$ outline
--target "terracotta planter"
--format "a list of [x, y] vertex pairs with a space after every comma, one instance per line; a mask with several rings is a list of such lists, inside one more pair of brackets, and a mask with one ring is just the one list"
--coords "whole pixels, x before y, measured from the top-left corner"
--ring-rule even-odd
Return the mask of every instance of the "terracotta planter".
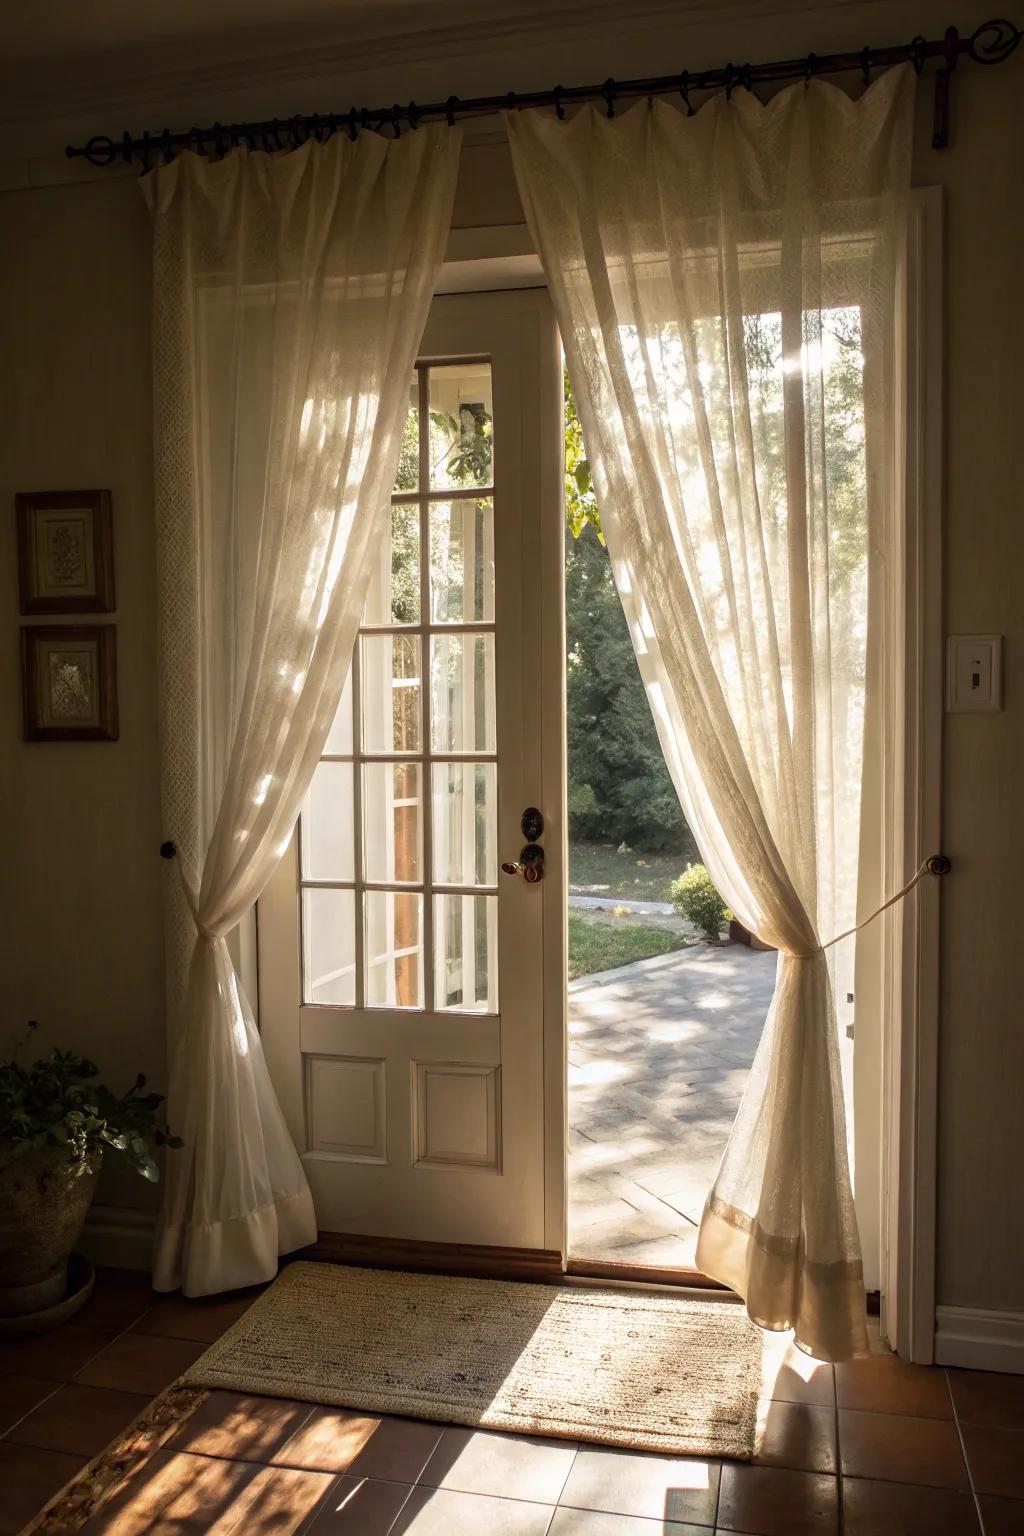
[[737, 919], [733, 917], [730, 921], [728, 930], [730, 942], [743, 944], [755, 950], [762, 951], [769, 951], [773, 947], [765, 944], [754, 935]]
[[6, 1148], [0, 1143], [0, 1316], [20, 1316], [52, 1305], [64, 1296], [67, 1282], [67, 1260], [80, 1235], [94, 1192], [103, 1157], [99, 1154], [83, 1169], [72, 1163], [64, 1147], [44, 1147], [8, 1162], [4, 1156]]

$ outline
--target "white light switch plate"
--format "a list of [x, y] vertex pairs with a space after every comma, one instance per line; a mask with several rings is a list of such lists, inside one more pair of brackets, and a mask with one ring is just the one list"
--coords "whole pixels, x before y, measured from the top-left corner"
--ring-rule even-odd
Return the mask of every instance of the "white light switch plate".
[[1002, 706], [1002, 635], [950, 636], [948, 640], [947, 683], [947, 707], [950, 712], [978, 712], [999, 711]]

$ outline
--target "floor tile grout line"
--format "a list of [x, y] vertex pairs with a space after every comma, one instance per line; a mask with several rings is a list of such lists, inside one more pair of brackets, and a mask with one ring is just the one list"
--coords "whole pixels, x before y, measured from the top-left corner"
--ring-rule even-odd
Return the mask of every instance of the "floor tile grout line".
[[7, 1442], [24, 1445], [25, 1443], [12, 1439], [13, 1432], [39, 1408], [49, 1401], [60, 1392], [67, 1382], [52, 1383], [53, 1390], [49, 1392], [16, 1420], [0, 1437], [0, 1444]]
[[973, 1471], [968, 1456], [958, 1409], [948, 1369], [943, 1368], [943, 1374], [951, 1406], [952, 1416], [961, 1450], [971, 1495], [974, 1503], [980, 1536], [985, 1536], [985, 1523], [978, 1493], [975, 1487]]

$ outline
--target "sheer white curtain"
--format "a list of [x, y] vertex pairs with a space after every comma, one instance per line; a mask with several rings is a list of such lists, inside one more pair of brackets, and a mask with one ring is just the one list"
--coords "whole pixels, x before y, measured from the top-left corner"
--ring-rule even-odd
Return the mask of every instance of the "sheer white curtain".
[[862, 1273], [848, 1162], [830, 957], [819, 946], [855, 920], [870, 546], [884, 549], [893, 513], [894, 440], [892, 382], [896, 269], [909, 179], [914, 75], [907, 67], [885, 74], [856, 102], [823, 81], [784, 90], [765, 106], [743, 91], [711, 100], [692, 118], [667, 102], [641, 103], [613, 119], [591, 108], [565, 123], [538, 112], [507, 116], [518, 182], [556, 306], [615, 574], [669, 765], [689, 824], [716, 883], [741, 921], [781, 952], [775, 996], [733, 1131], [701, 1223], [697, 1264], [741, 1293], [754, 1320], [771, 1329], [794, 1328], [799, 1344], [822, 1358], [843, 1359], [866, 1348]]
[[290, 836], [343, 687], [372, 563], [380, 548], [414, 365], [450, 222], [461, 136], [443, 124], [392, 141], [368, 132], [276, 155], [237, 150], [214, 163], [186, 153], [143, 183], [154, 217], [154, 367], [164, 834], [178, 849], [169, 907], [171, 1068], [168, 1119], [186, 1146], [170, 1156], [155, 1266], [155, 1286], [197, 1296], [270, 1278], [281, 1254], [315, 1239], [311, 1194], [271, 1085], [248, 1000], [233, 967], [226, 938], [253, 907]]

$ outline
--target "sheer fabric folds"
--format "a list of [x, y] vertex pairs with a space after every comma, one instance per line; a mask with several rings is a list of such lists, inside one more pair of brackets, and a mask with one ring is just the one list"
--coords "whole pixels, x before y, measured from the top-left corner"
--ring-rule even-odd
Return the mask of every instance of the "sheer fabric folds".
[[862, 1271], [848, 1162], [830, 957], [819, 946], [855, 920], [870, 548], [884, 549], [894, 523], [893, 372], [895, 281], [909, 179], [913, 75], [906, 67], [884, 75], [856, 102], [822, 81], [786, 89], [765, 106], [743, 90], [711, 100], [693, 117], [660, 100], [611, 119], [591, 108], [565, 123], [538, 112], [509, 113], [507, 122], [521, 194], [554, 298], [615, 574], [666, 756], [688, 821], [714, 880], [739, 919], [781, 953], [775, 997], [726, 1153], [703, 1215], [696, 1262], [745, 1297], [750, 1316], [768, 1329], [794, 1328], [798, 1342], [815, 1356], [840, 1360], [866, 1349]]
[[198, 1295], [268, 1279], [280, 1254], [312, 1240], [317, 1232], [310, 1192], [270, 1081], [249, 1005], [225, 940], [253, 908], [290, 836], [343, 687], [369, 574], [384, 528], [413, 367], [449, 231], [460, 135], [441, 125], [391, 141], [370, 132], [275, 155], [236, 150], [215, 163], [186, 154], [144, 182], [154, 219], [154, 354], [164, 828], [178, 850], [169, 899], [171, 1074], [167, 1118], [186, 1146], [170, 1156], [155, 1267], [156, 1287]]

